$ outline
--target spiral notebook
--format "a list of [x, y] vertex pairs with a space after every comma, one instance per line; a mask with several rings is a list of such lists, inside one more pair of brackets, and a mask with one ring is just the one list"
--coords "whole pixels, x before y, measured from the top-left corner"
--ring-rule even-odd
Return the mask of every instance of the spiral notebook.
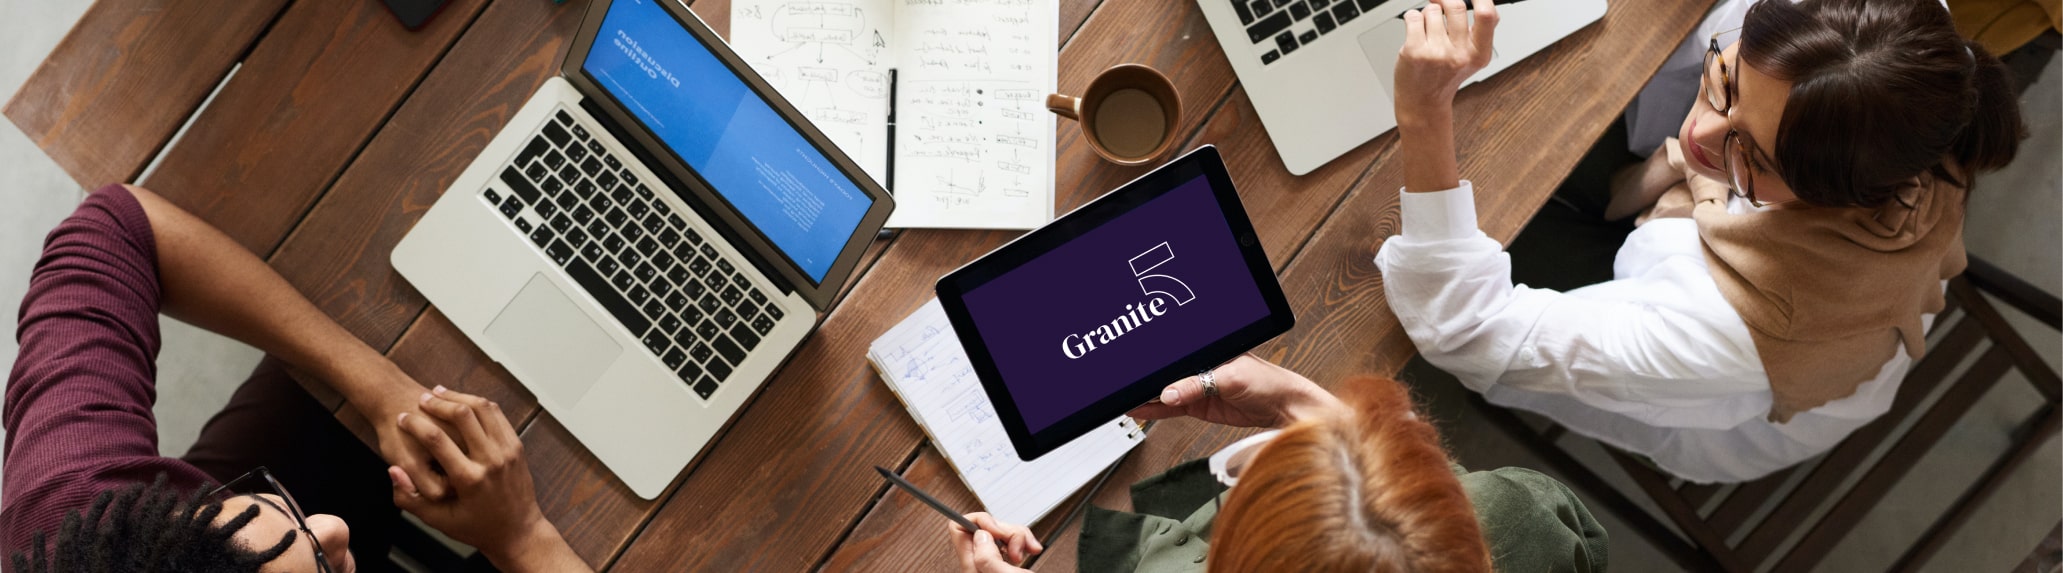
[[1030, 463], [1019, 459], [991, 403], [970, 365], [939, 302], [934, 299], [870, 344], [868, 360], [988, 512], [1004, 522], [1023, 524], [1034, 523], [1121, 458], [1144, 439], [1144, 431], [1131, 419], [1122, 417]]

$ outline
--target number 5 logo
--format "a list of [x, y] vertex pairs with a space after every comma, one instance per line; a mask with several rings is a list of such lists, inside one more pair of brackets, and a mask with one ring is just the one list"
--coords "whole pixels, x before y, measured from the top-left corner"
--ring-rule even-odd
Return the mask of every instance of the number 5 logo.
[[1163, 295], [1180, 305], [1185, 305], [1196, 297], [1193, 290], [1180, 280], [1164, 274], [1146, 274], [1172, 260], [1174, 256], [1168, 243], [1164, 242], [1130, 259], [1129, 264], [1145, 295]]

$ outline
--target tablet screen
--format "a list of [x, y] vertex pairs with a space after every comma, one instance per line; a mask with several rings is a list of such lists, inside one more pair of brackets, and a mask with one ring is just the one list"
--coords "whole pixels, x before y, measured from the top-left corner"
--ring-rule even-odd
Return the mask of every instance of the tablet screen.
[[1036, 433], [1141, 379], [1268, 316], [1271, 311], [1207, 177], [1200, 175], [964, 293], [965, 306], [1029, 432]]

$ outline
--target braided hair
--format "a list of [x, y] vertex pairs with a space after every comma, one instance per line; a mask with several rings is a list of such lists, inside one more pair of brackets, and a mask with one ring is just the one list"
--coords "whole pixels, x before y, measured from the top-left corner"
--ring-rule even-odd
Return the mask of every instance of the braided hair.
[[296, 539], [291, 531], [270, 548], [256, 552], [239, 544], [234, 535], [258, 516], [260, 509], [254, 504], [219, 526], [214, 523], [224, 509], [220, 501], [205, 501], [212, 487], [206, 485], [187, 495], [167, 485], [166, 474], [160, 473], [151, 485], [135, 484], [121, 489], [102, 492], [85, 512], [74, 510], [66, 515], [54, 545], [46, 551], [46, 532], [36, 532], [29, 550], [13, 554], [10, 570], [20, 573], [189, 572], [258, 572], [261, 566], [284, 553]]

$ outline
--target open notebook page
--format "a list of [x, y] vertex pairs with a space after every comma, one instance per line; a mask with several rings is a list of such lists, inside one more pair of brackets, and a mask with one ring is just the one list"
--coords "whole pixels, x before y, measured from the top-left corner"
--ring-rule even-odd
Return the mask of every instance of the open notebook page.
[[1128, 419], [1120, 418], [1032, 462], [1020, 461], [986, 394], [971, 367], [939, 303], [934, 299], [872, 343], [869, 357], [891, 389], [895, 391], [989, 513], [1006, 522], [1026, 525], [1038, 520], [1138, 444], [1144, 434]]

